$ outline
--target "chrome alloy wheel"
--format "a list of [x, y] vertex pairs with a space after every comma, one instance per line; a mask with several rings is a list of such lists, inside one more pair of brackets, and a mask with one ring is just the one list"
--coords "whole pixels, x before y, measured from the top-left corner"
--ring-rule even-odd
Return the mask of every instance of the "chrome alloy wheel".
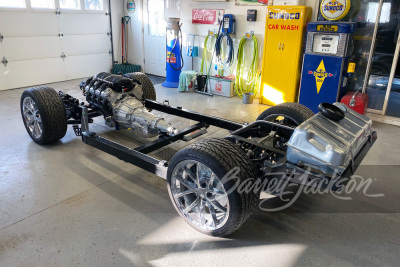
[[176, 165], [171, 176], [171, 193], [176, 205], [183, 216], [193, 224], [198, 227], [205, 230], [215, 230], [224, 226], [228, 219], [229, 215], [229, 203], [228, 196], [219, 178], [215, 175], [213, 171], [205, 165], [195, 160], [184, 160]]
[[36, 104], [31, 97], [28, 96], [23, 99], [23, 115], [24, 121], [26, 126], [34, 137], [36, 138], [40, 138], [42, 134], [42, 121], [40, 113]]

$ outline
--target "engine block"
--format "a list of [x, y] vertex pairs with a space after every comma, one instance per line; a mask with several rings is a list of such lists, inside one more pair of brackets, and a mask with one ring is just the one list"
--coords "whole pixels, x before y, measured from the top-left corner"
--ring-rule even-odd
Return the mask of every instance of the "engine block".
[[149, 112], [143, 105], [143, 90], [147, 89], [143, 87], [133, 79], [107, 73], [101, 73], [81, 83], [80, 87], [88, 103], [102, 112], [105, 119], [106, 125], [120, 129], [129, 129], [135, 134], [147, 138], [156, 136], [161, 133], [172, 135], [178, 132], [173, 126], [166, 122], [164, 118], [159, 117]]

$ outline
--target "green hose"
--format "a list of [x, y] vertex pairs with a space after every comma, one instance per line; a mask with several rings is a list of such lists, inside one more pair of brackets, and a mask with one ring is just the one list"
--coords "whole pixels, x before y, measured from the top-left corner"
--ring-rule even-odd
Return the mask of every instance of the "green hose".
[[256, 95], [258, 90], [257, 67], [258, 69], [258, 41], [255, 35], [252, 35], [253, 45], [253, 56], [250, 67], [248, 70], [245, 88], [243, 83], [242, 85], [242, 81], [244, 78], [244, 45], [246, 41], [246, 36], [242, 37], [239, 44], [238, 52], [237, 59], [238, 57], [237, 64], [237, 68], [235, 86], [236, 94], [242, 98], [244, 93], [250, 92]]
[[[209, 58], [210, 55], [208, 54], [212, 53], [212, 49], [211, 51], [208, 50], [207, 45], [208, 40], [210, 36], [211, 35], [207, 35], [204, 42], [202, 58], [200, 72], [202, 75], [206, 75], [208, 74], [207, 67], [207, 62], [212, 59]], [[212, 36], [216, 38], [217, 36], [216, 34], [212, 35]], [[204, 64], [205, 66], [205, 72], [204, 69]]]

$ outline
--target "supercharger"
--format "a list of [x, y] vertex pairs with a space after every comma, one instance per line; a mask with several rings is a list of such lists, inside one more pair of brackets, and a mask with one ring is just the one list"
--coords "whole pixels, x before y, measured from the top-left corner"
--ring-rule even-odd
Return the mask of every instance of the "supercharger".
[[177, 132], [176, 128], [166, 122], [164, 118], [159, 117], [149, 112], [143, 105], [143, 91], [147, 88], [143, 88], [139, 81], [132, 78], [102, 72], [81, 83], [80, 87], [88, 103], [100, 110], [103, 114], [105, 119], [105, 124], [116, 129], [129, 129], [136, 135], [148, 138], [156, 136], [162, 133], [169, 135], [173, 135]]

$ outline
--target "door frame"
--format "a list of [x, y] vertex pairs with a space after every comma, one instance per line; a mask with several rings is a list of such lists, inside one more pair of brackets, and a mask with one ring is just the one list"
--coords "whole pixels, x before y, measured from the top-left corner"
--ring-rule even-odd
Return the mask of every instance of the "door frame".
[[[141, 17], [142, 15], [141, 24], [142, 38], [141, 42], [142, 42], [143, 68], [143, 73], [147, 73], [146, 66], [146, 58], [145, 39], [145, 34], [146, 32], [145, 27], [148, 27], [148, 15], [149, 17], [148, 10], [148, 0], [140, 0], [141, 4]], [[164, 20], [165, 18], [166, 4], [166, 0], [164, 0]], [[166, 55], [166, 51], [165, 49], [165, 53]], [[163, 37], [166, 38], [166, 37], [167, 36]]]
[[[368, 108], [367, 111], [370, 113], [381, 115], [385, 116], [387, 109], [390, 95], [397, 66], [400, 52], [400, 33], [397, 40], [396, 47], [393, 59], [387, 87], [384, 101], [382, 110]], [[375, 46], [377, 33], [379, 25], [380, 18], [383, 4], [384, 0], [380, 0], [377, 12], [377, 15], [375, 23], [373, 37], [371, 43], [370, 51], [367, 64], [366, 73], [364, 78], [364, 82], [362, 90], [363, 94], [367, 92], [367, 86], [369, 81], [370, 75], [370, 70], [372, 66], [372, 58], [375, 51]]]
[[397, 42], [391, 69], [389, 80], [385, 97], [384, 104], [382, 110], [382, 115], [385, 115], [386, 113], [390, 95], [392, 87], [396, 69], [397, 67], [400, 50], [400, 34], [399, 32]]
[[144, 48], [145, 43], [144, 38], [144, 30], [145, 24], [144, 22], [147, 18], [148, 20], [148, 14], [145, 14], [145, 4], [147, 8], [148, 0], [140, 0], [141, 10], [141, 31], [142, 35], [141, 42], [141, 51], [143, 56], [142, 60], [143, 66], [142, 72], [145, 73], [146, 73], [145, 51], [145, 46]]

